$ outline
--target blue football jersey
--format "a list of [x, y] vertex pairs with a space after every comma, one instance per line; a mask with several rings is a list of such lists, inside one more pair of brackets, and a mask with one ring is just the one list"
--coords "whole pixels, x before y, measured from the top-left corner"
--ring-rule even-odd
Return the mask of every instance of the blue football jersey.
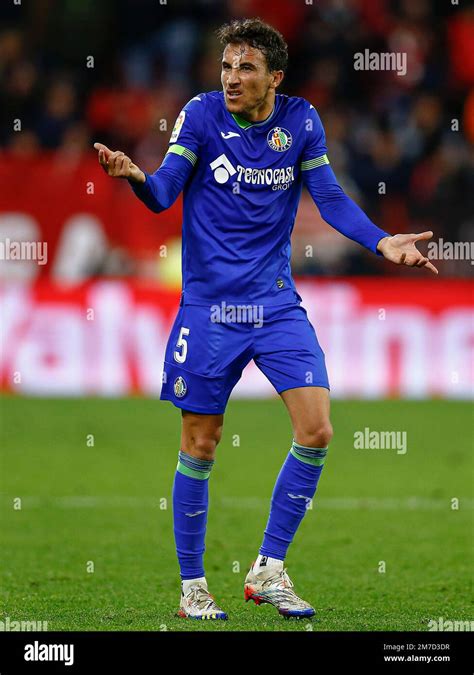
[[218, 91], [196, 95], [182, 110], [171, 135], [169, 153], [182, 155], [195, 166], [184, 188], [182, 272], [184, 301], [241, 302], [256, 301], [266, 304], [283, 304], [298, 299], [290, 270], [291, 236], [302, 188], [302, 172], [328, 162], [324, 131], [316, 109], [302, 98], [277, 95], [272, 114], [262, 122], [250, 123], [229, 112], [225, 105], [223, 93]]
[[152, 175], [145, 174], [145, 183], [130, 183], [134, 191], [152, 211], [159, 212], [169, 207], [183, 189], [183, 233], [182, 256], [183, 298], [184, 303], [206, 304], [226, 302], [230, 304], [254, 302], [275, 305], [299, 302], [290, 268], [291, 237], [303, 183], [306, 185], [322, 216], [335, 229], [374, 252], [380, 239], [389, 235], [372, 223], [362, 210], [343, 192], [329, 164], [323, 125], [314, 107], [303, 98], [276, 95], [273, 111], [266, 120], [252, 124], [227, 110], [222, 91], [198, 94], [181, 111], [171, 135], [169, 148], [161, 167]]

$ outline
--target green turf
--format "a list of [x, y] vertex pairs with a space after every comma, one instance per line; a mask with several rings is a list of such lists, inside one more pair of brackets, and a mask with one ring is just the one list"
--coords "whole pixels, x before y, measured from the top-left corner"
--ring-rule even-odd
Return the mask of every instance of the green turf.
[[[211, 501], [205, 563], [211, 592], [231, 616], [228, 622], [192, 622], [175, 617], [179, 593], [171, 517], [171, 488], [177, 457], [180, 417], [173, 405], [152, 400], [49, 400], [1, 398], [0, 593], [0, 619], [48, 621], [51, 630], [426, 630], [429, 619], [474, 620], [471, 589], [473, 504], [472, 495], [472, 408], [468, 402], [333, 402], [332, 417], [335, 431], [313, 509], [308, 512], [286, 560], [297, 591], [314, 605], [318, 614], [313, 621], [286, 621], [270, 607], [243, 603], [243, 581], [249, 564], [259, 549], [274, 480], [291, 443], [291, 430], [281, 401], [232, 401], [227, 410], [224, 433], [210, 481]], [[366, 427], [375, 430], [407, 431], [408, 451], [404, 456], [393, 450], [354, 450], [353, 433]], [[459, 498], [459, 510], [451, 509], [451, 498]], [[13, 509], [13, 499], [20, 497], [22, 509]], [[87, 445], [87, 434], [94, 434], [94, 447]], [[94, 573], [87, 573], [87, 561], [94, 562]], [[379, 561], [385, 561], [386, 573], [378, 572]]]

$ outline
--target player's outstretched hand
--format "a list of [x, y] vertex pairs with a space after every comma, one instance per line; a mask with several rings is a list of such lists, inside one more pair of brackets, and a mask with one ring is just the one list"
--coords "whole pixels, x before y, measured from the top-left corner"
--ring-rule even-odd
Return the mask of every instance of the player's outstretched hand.
[[98, 156], [99, 162], [109, 176], [129, 179], [135, 182], [143, 183], [146, 179], [145, 174], [140, 170], [138, 166], [133, 163], [130, 158], [121, 151], [111, 151], [108, 147], [101, 143], [94, 143], [94, 147], [98, 152]]
[[377, 248], [385, 258], [397, 264], [406, 265], [412, 267], [424, 267], [437, 275], [439, 270], [416, 248], [416, 242], [423, 240], [428, 240], [432, 238], [434, 232], [428, 231], [416, 234], [399, 234], [381, 239], [378, 244]]

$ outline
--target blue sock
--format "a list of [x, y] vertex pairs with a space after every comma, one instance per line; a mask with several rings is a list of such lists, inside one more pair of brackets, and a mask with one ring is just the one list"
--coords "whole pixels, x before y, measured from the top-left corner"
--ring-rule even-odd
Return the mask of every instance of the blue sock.
[[204, 577], [203, 557], [205, 549], [205, 540], [208, 506], [208, 480], [214, 460], [200, 460], [180, 451], [173, 489], [173, 509], [174, 531], [177, 553], [181, 574], [181, 579], [186, 580]]
[[259, 554], [277, 559], [284, 560], [289, 546], [306, 512], [308, 504], [314, 496], [327, 452], [327, 448], [310, 448], [299, 445], [294, 442], [279, 474], [272, 494], [270, 514], [265, 531], [263, 542]]

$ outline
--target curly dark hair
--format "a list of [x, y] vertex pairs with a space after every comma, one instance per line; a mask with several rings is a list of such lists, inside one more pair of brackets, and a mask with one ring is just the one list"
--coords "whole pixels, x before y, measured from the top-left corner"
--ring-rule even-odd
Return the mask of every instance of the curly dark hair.
[[265, 57], [268, 69], [270, 71], [280, 70], [285, 71], [288, 63], [288, 47], [282, 35], [275, 29], [258, 18], [250, 19], [239, 19], [223, 25], [216, 32], [217, 37], [224, 46], [231, 44], [246, 44], [261, 51]]

